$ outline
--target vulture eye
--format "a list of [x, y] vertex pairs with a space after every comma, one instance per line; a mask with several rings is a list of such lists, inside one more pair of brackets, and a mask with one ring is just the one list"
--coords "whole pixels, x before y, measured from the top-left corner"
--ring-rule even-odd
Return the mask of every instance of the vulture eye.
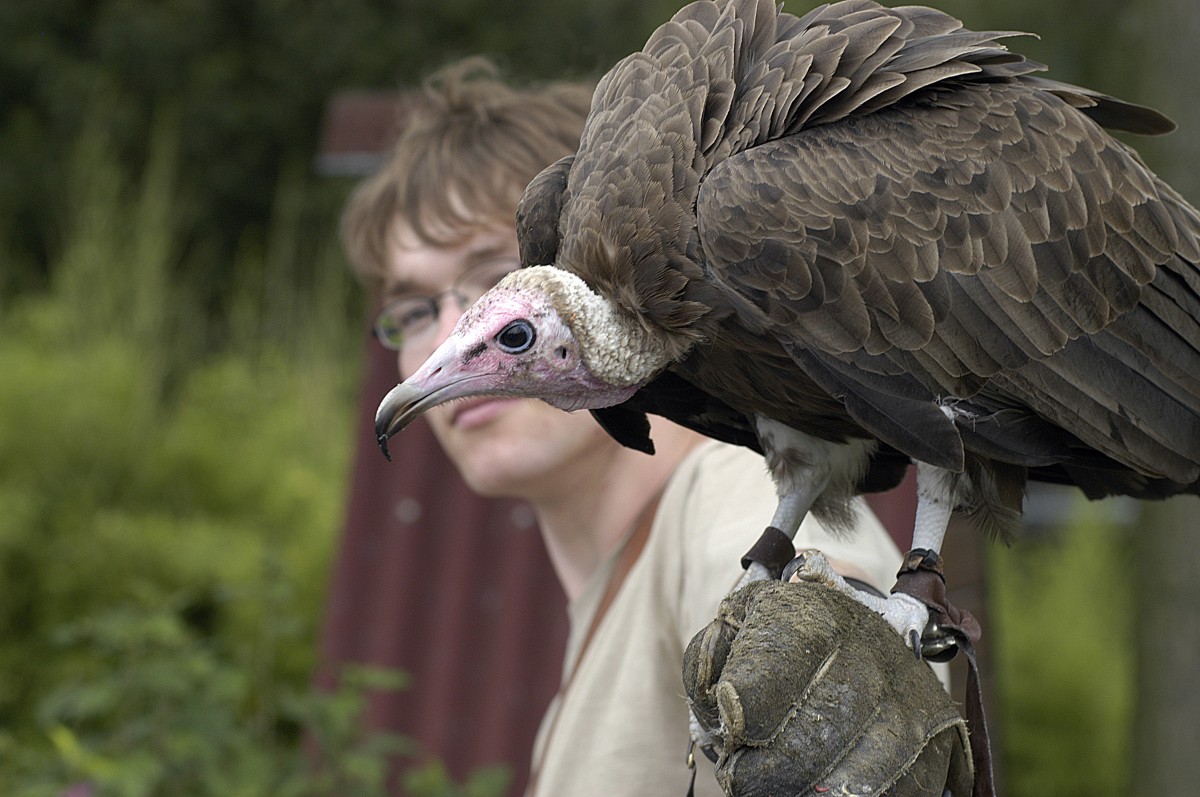
[[495, 339], [499, 347], [505, 352], [511, 354], [519, 354], [528, 350], [534, 343], [536, 336], [533, 326], [526, 319], [518, 319], [509, 323], [496, 335]]

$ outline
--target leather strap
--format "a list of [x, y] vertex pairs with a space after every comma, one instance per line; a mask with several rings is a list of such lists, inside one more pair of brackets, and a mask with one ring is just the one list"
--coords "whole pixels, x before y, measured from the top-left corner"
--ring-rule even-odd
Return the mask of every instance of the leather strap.
[[964, 713], [967, 724], [973, 762], [975, 771], [973, 797], [996, 797], [989, 735], [987, 726], [974, 644], [981, 638], [981, 626], [970, 612], [955, 606], [948, 601], [940, 556], [937, 552], [924, 549], [914, 549], [906, 555], [904, 564], [897, 575], [897, 582], [892, 591], [908, 594], [924, 603], [930, 611], [930, 619], [954, 636], [967, 659], [968, 665]]
[[975, 771], [973, 797], [996, 797], [989, 736], [982, 695], [982, 690], [974, 644], [968, 640], [962, 640], [960, 644], [968, 662], [968, 673], [965, 700], [965, 714]]
[[[559, 702], [542, 746], [543, 756], [549, 749], [563, 709], [563, 703], [597, 630], [628, 574], [640, 556], [648, 540], [661, 495], [658, 491], [641, 512], [632, 531], [624, 542], [606, 586], [570, 672], [558, 692]], [[532, 768], [526, 791], [526, 795], [534, 795], [536, 783], [541, 769], [541, 759]]]
[[764, 566], [775, 580], [780, 579], [784, 569], [796, 556], [795, 546], [792, 538], [776, 527], [768, 526], [749, 551], [742, 557], [741, 562], [743, 568], [748, 568], [752, 562], [756, 562]]
[[588, 630], [571, 674], [573, 676], [599, 625], [619, 591], [625, 579], [642, 552], [648, 539], [660, 497], [656, 495], [640, 515], [637, 524], [623, 546]]

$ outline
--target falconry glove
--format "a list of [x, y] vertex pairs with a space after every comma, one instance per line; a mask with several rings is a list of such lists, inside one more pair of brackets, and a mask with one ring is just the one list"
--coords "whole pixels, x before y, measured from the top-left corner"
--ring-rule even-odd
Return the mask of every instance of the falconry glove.
[[714, 743], [717, 779], [730, 797], [778, 795], [889, 797], [967, 797], [972, 793], [973, 773], [966, 723], [931, 669], [920, 661], [879, 615], [824, 584], [758, 581], [725, 598], [715, 620], [693, 638], [685, 653], [683, 674], [689, 702], [698, 724]]

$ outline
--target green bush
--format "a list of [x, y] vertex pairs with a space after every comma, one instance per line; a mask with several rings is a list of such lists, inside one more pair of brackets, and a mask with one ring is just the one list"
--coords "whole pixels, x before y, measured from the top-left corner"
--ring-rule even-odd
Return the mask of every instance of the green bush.
[[[307, 677], [312, 665], [311, 625], [319, 613], [332, 544], [340, 525], [350, 446], [358, 347], [349, 329], [346, 286], [338, 284], [307, 299], [283, 302], [284, 279], [278, 279], [271, 302], [290, 311], [260, 309], [265, 299], [245, 300], [258, 327], [211, 337], [188, 308], [186, 287], [166, 279], [182, 233], [172, 216], [174, 127], [164, 123], [158, 131], [145, 180], [129, 186], [111, 163], [102, 134], [85, 130], [76, 154], [75, 212], [65, 219], [74, 232], [48, 292], [14, 299], [0, 326], [0, 556], [0, 669], [0, 729], [26, 723], [38, 697], [71, 670], [71, 657], [51, 654], [49, 631], [135, 595], [173, 596], [186, 589], [194, 616], [205, 616], [219, 643], [230, 646], [264, 618], [260, 606], [217, 600], [220, 591], [258, 588], [266, 561], [274, 561], [296, 588], [296, 610], [310, 622], [308, 637], [279, 655], [279, 671], [293, 678]], [[325, 263], [332, 280], [349, 281], [340, 262]], [[283, 223], [280, 238], [300, 233]], [[212, 338], [234, 341], [217, 348]]]
[[[0, 638], [0, 783], [6, 796], [211, 797], [372, 797], [387, 794], [394, 757], [420, 754], [410, 741], [365, 729], [363, 714], [369, 692], [405, 685], [399, 673], [349, 667], [333, 691], [313, 690], [317, 624], [344, 505], [361, 347], [361, 296], [341, 258], [331, 223], [314, 229], [304, 221], [308, 180], [302, 168], [287, 169], [276, 190], [274, 223], [264, 246], [249, 241], [239, 254], [238, 281], [225, 306], [199, 308], [191, 292], [185, 241], [196, 236], [181, 213], [176, 177], [179, 121], [169, 110], [158, 117], [140, 180], [120, 170], [102, 114], [78, 136], [62, 221], [64, 246], [46, 292], [21, 294], [0, 305]], [[464, 784], [456, 784], [435, 761], [408, 772], [406, 790], [417, 797], [482, 797], [505, 792], [508, 776], [504, 768], [484, 770]]]
[[[73, 653], [79, 671], [56, 686], [40, 703], [37, 720], [49, 743], [19, 745], [8, 739], [14, 770], [6, 774], [7, 794], [31, 797], [60, 795], [73, 784], [100, 797], [275, 795], [282, 797], [337, 795], [372, 797], [386, 794], [387, 762], [390, 755], [414, 752], [410, 742], [391, 734], [364, 733], [360, 723], [368, 691], [403, 687], [403, 678], [392, 672], [362, 669], [347, 670], [338, 689], [324, 694], [287, 685], [256, 666], [255, 656], [275, 652], [286, 639], [276, 632], [243, 661], [222, 652], [183, 621], [187, 600], [161, 605], [154, 600], [118, 607], [58, 630], [55, 642]], [[291, 622], [291, 638], [300, 625]]]
[[[171, 212], [204, 232], [178, 242], [204, 262], [204, 273], [194, 273], [196, 291], [203, 302], [228, 298], [238, 249], [248, 241], [264, 244], [276, 208], [271, 191], [294, 162], [309, 164], [318, 145], [325, 102], [339, 89], [407, 86], [453, 55], [488, 51], [506, 60], [520, 76], [544, 78], [598, 72], [643, 44], [651, 29], [682, 4], [674, 0], [590, 0], [586, 3], [533, 0], [500, 6], [490, 0], [442, 0], [423, 3], [260, 0], [39, 0], [0, 3], [0, 109], [0, 245], [17, 254], [11, 269], [0, 270], [0, 290], [24, 291], [43, 285], [55, 267], [67, 234], [58, 223], [68, 171], [61, 158], [87, 121], [102, 118], [124, 171], [140, 170], [154, 114], [170, 102], [181, 122], [180, 167], [187, 193]], [[340, 203], [336, 191], [316, 187], [299, 198], [319, 224], [333, 218]]]
[[[271, 610], [272, 620], [247, 649], [235, 654], [223, 651], [185, 619], [191, 601], [182, 597], [163, 604], [157, 599], [126, 603], [57, 630], [54, 645], [71, 653], [77, 669], [40, 700], [37, 721], [45, 736], [39, 744], [0, 735], [0, 752], [8, 763], [2, 775], [7, 795], [14, 797], [59, 797], [64, 794], [84, 794], [96, 797], [267, 797], [386, 797], [393, 758], [418, 754], [413, 742], [392, 733], [367, 731], [363, 721], [369, 693], [407, 687], [401, 672], [367, 667], [345, 667], [334, 690], [319, 691], [272, 676], [270, 662], [284, 647], [307, 641], [306, 624], [290, 614], [293, 596], [276, 574], [263, 581], [268, 594], [227, 596], [229, 600], [252, 600]], [[414, 797], [491, 797], [504, 793], [510, 777], [504, 768], [483, 769], [461, 785], [454, 782], [438, 762], [429, 762], [406, 773], [405, 790]]]
[[995, 681], [998, 687], [999, 723], [1005, 793], [1015, 797], [1053, 794], [1059, 797], [1083, 797], [1125, 793], [1130, 774], [1134, 683], [1133, 585], [1128, 556], [1134, 540], [1130, 529], [1112, 520], [1114, 502], [1090, 503], [1074, 495], [1077, 502], [1072, 521], [1050, 540], [1032, 540], [991, 551], [989, 577], [989, 597], [993, 623], [986, 631], [993, 640]]

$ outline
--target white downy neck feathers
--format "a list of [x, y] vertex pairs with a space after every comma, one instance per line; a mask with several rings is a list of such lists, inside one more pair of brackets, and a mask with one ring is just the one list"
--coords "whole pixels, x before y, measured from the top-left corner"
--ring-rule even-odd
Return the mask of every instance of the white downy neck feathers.
[[579, 277], [571, 272], [552, 266], [533, 266], [518, 270], [506, 276], [497, 286], [518, 290], [535, 290], [547, 296], [564, 322], [570, 326], [580, 346], [583, 360], [595, 377], [615, 386], [629, 386], [647, 381], [670, 362], [664, 344], [635, 319], [619, 311], [607, 300], [595, 292]]

